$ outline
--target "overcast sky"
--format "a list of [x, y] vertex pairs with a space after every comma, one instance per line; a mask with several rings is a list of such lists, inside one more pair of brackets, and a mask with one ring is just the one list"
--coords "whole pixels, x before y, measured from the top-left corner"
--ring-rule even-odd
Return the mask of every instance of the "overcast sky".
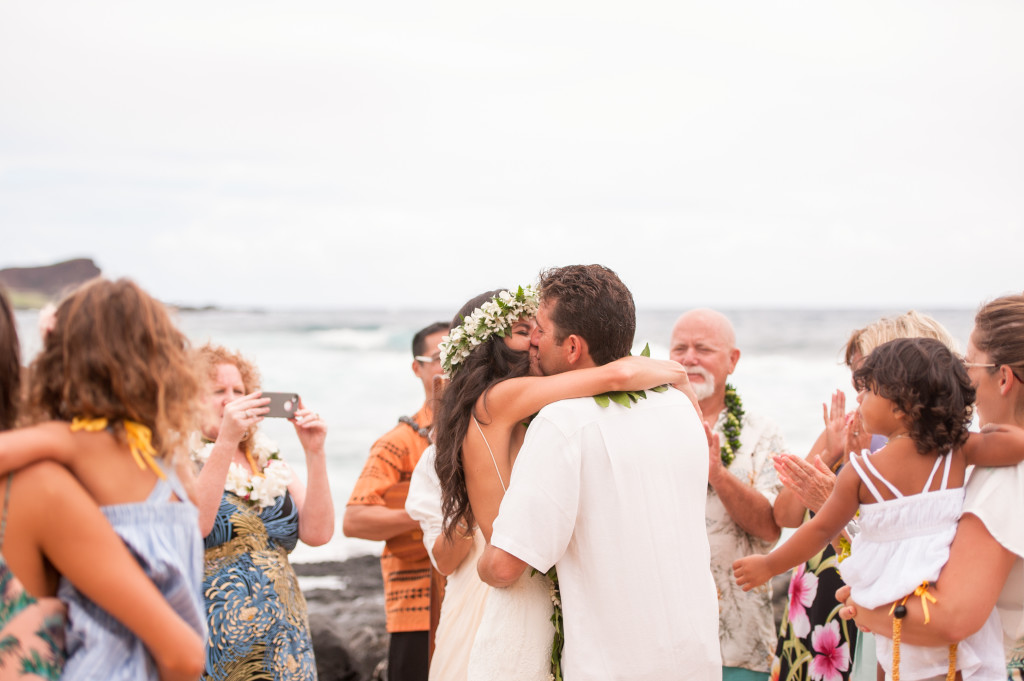
[[172, 2], [7, 0], [0, 8], [0, 267], [46, 264], [74, 256], [92, 256], [108, 276], [131, 276], [157, 296], [176, 303], [318, 307], [357, 306], [453, 307], [481, 289], [531, 281], [543, 266], [598, 261], [619, 271], [641, 306], [968, 306], [1024, 287], [1024, 7], [1020, 0], [801, 2], [630, 1], [400, 2], [184, 0]]

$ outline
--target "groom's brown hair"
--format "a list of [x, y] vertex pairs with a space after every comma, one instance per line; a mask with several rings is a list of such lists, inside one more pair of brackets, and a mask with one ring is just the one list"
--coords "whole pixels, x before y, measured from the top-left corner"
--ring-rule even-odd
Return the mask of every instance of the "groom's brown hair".
[[596, 364], [602, 365], [628, 355], [632, 347], [636, 321], [634, 301], [630, 291], [612, 269], [600, 265], [575, 265], [549, 269], [540, 274], [539, 291], [541, 302], [551, 303], [550, 316], [555, 325], [555, 339], [560, 345], [568, 335], [577, 334], [586, 341], [590, 356]]

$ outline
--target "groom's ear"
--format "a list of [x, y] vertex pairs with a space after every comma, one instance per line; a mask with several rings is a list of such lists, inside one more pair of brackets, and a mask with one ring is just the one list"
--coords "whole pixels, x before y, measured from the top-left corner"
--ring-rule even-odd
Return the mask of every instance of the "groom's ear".
[[570, 334], [563, 342], [565, 349], [567, 362], [571, 365], [577, 364], [580, 360], [589, 355], [588, 347], [586, 342], [581, 336], [574, 334]]

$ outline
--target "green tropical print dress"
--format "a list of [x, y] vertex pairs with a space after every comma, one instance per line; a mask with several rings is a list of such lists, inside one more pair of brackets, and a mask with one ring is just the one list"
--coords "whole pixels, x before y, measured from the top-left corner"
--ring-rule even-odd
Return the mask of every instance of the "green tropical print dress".
[[[27, 592], [0, 555], [0, 681], [34, 679], [53, 681], [60, 678], [66, 658], [64, 646], [64, 629], [66, 622], [66, 608], [60, 600], [54, 597], [36, 598]], [[10, 484], [13, 476], [8, 475], [2, 517], [0, 517], [0, 550], [2, 550], [7, 518], [7, 501], [10, 495]]]

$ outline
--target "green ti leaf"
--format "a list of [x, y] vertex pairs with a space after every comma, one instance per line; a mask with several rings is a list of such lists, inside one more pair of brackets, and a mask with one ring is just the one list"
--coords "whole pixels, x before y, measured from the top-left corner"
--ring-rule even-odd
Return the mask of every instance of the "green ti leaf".
[[627, 408], [631, 408], [632, 404], [629, 394], [623, 391], [615, 391], [608, 394], [611, 400]]

